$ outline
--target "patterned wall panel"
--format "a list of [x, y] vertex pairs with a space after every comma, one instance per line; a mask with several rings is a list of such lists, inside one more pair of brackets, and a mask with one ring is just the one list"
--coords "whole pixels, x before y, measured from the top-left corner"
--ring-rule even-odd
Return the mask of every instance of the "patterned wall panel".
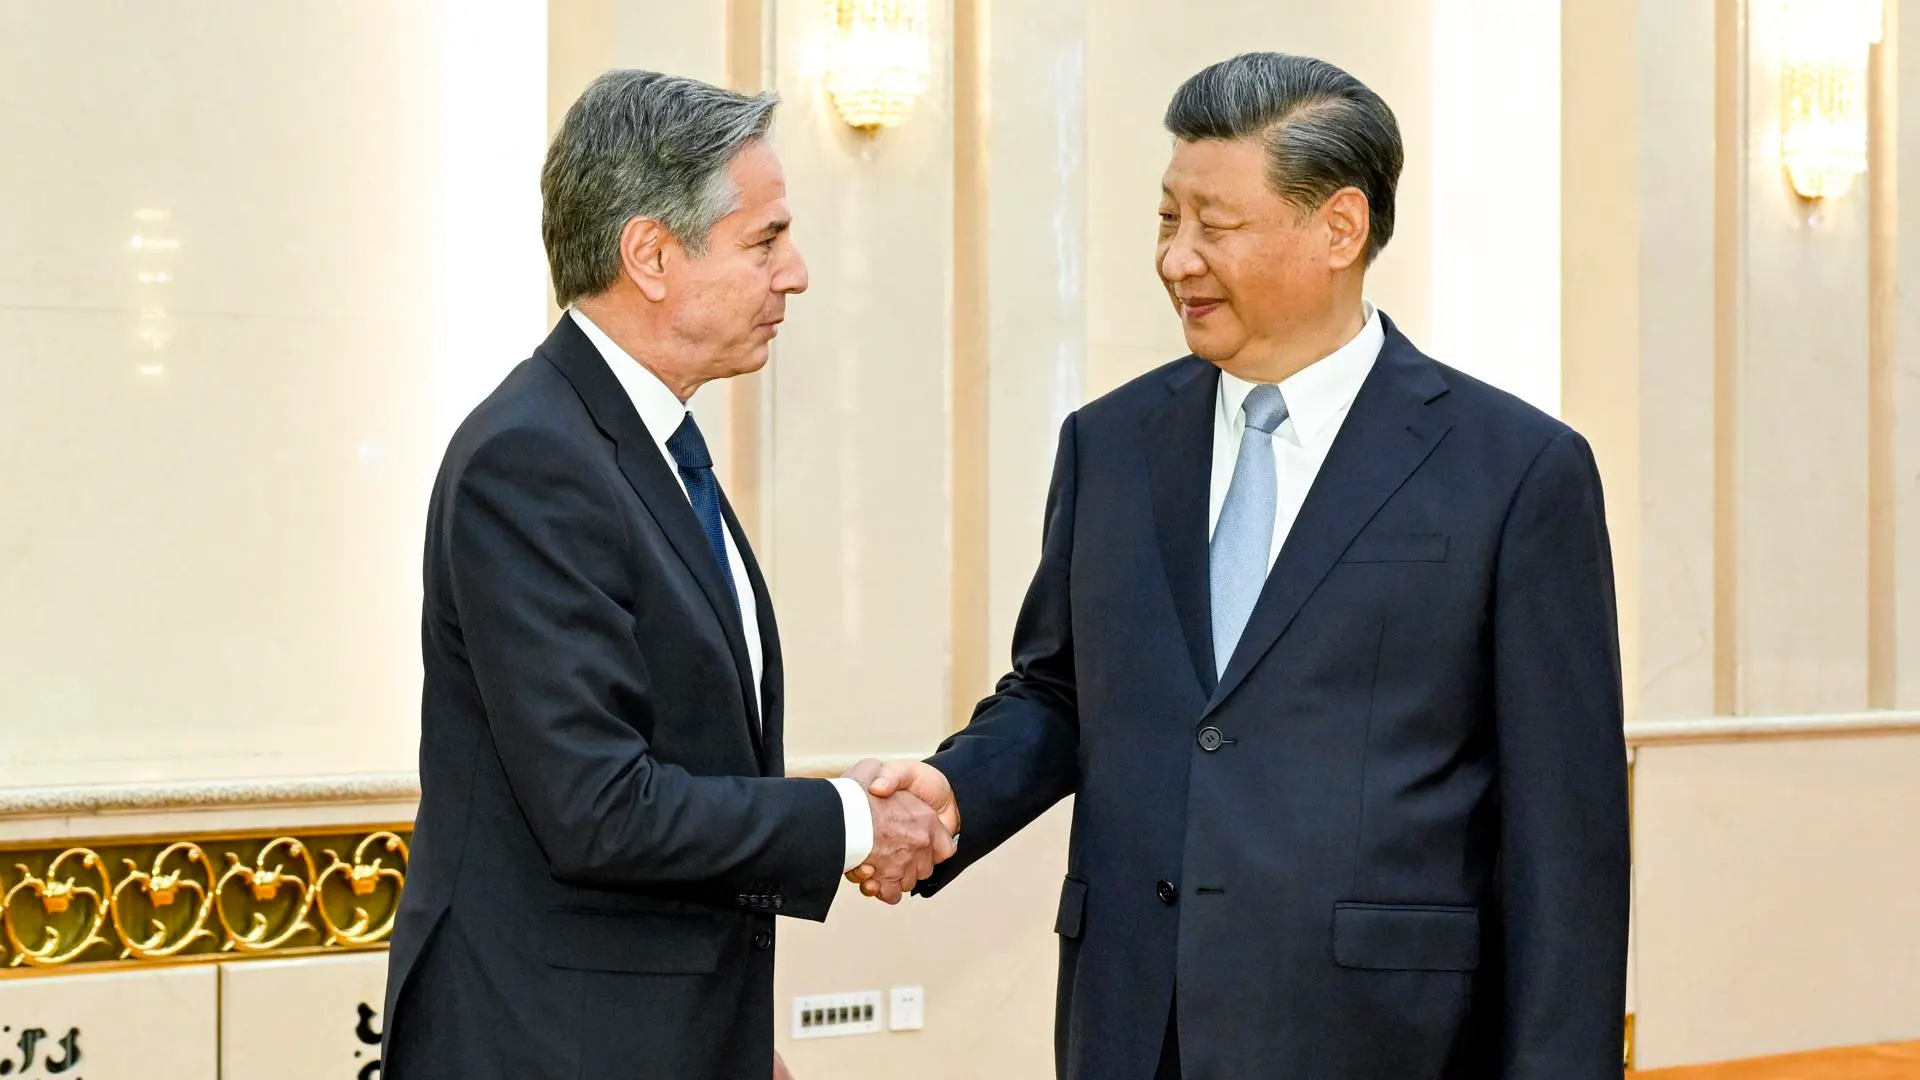
[[385, 947], [407, 868], [408, 832], [403, 828], [361, 829], [330, 832], [169, 837], [0, 849], [0, 977], [98, 966], [220, 960]]

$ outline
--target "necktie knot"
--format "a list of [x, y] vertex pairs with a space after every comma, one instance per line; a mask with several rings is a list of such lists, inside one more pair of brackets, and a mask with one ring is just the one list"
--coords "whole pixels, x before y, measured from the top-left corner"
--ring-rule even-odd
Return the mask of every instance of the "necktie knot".
[[1270, 435], [1288, 418], [1289, 413], [1282, 394], [1278, 386], [1271, 384], [1262, 384], [1255, 387], [1248, 395], [1243, 404], [1243, 410], [1248, 426]]
[[711, 469], [713, 464], [708, 448], [692, 414], [688, 412], [674, 433], [667, 441], [667, 447], [680, 469]]

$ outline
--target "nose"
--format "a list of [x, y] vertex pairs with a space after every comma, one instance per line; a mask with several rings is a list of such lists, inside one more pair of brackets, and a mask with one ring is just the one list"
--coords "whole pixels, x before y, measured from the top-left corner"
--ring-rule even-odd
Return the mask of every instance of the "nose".
[[790, 295], [804, 293], [809, 285], [808, 269], [804, 257], [796, 245], [790, 242], [785, 245], [786, 255], [775, 275], [773, 282], [774, 291]]
[[1169, 284], [1204, 275], [1206, 271], [1205, 263], [1188, 237], [1186, 228], [1182, 229], [1162, 242], [1159, 254], [1159, 274]]

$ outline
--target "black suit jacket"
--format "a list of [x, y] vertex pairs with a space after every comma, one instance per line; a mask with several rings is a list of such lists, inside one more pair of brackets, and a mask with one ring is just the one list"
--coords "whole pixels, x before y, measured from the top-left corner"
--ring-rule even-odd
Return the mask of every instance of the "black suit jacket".
[[1040, 563], [1016, 628], [1013, 672], [932, 760], [953, 782], [963, 819], [960, 852], [922, 891], [932, 893], [1069, 792], [1076, 795], [1069, 867], [1059, 903], [1058, 1073], [1069, 1080], [1147, 1080], [1175, 999], [1187, 1080], [1487, 1080], [1619, 1080], [1621, 1066], [1628, 900], [1627, 806], [1613, 579], [1598, 476], [1587, 444], [1572, 430], [1509, 396], [1424, 357], [1389, 321], [1384, 349], [1343, 424], [1223, 676], [1216, 681], [1208, 611], [1208, 501], [1218, 369], [1189, 356], [1087, 405], [1063, 425]]
[[636, 1080], [759, 1080], [771, 1072], [774, 914], [824, 919], [838, 884], [845, 841], [841, 802], [828, 781], [783, 778], [780, 656], [771, 603], [739, 524], [726, 512], [754, 589], [765, 649], [764, 716], [757, 706], [741, 621], [688, 501], [610, 368], [571, 318], [562, 318], [547, 341], [474, 411], [453, 437], [431, 499], [425, 560], [421, 785], [410, 872], [392, 942], [385, 1023], [387, 1080], [622, 1076]]

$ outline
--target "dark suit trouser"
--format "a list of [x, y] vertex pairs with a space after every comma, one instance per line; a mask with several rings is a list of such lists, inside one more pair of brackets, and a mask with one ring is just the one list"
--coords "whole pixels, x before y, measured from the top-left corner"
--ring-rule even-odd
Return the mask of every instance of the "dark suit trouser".
[[1181, 1080], [1181, 1074], [1176, 1025], [1177, 1009], [1170, 1008], [1169, 1018], [1160, 1058], [1154, 1080]]

